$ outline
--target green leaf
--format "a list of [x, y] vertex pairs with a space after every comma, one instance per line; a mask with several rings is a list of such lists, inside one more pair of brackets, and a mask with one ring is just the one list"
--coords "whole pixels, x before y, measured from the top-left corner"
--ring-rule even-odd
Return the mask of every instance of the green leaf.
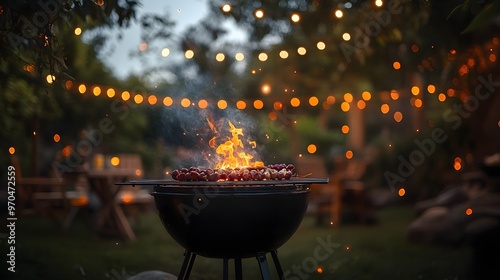
[[457, 6], [451, 11], [447, 17], [447, 21], [448, 20], [454, 15], [459, 12], [459, 10], [463, 9], [466, 5], [468, 1], [465, 1], [465, 2]]
[[496, 0], [491, 3], [482, 9], [474, 18], [471, 22], [465, 29], [462, 33], [462, 34], [466, 33], [471, 32], [480, 28], [489, 23], [494, 19], [500, 15], [500, 0]]

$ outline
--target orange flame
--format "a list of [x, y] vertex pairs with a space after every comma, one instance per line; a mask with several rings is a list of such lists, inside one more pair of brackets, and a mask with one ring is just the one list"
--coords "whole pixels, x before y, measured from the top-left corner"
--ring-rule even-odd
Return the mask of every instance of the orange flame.
[[[216, 147], [216, 153], [222, 156], [222, 160], [217, 163], [216, 166], [217, 169], [224, 168], [251, 167], [257, 167], [264, 166], [264, 162], [258, 161], [252, 162], [253, 156], [245, 152], [243, 143], [239, 137], [244, 136], [243, 129], [237, 128], [229, 121], [228, 121], [230, 129], [231, 137], [227, 137], [228, 140]], [[215, 148], [215, 143], [216, 137], [213, 137], [209, 142], [209, 147]], [[251, 141], [253, 147], [254, 149], [256, 145], [256, 141]], [[213, 124], [209, 122], [209, 126], [212, 128]]]

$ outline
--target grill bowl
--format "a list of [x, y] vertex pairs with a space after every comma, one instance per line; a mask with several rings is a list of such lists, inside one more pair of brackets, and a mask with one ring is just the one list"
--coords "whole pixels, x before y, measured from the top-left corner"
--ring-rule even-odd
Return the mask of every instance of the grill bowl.
[[[274, 251], [285, 243], [294, 233], [300, 225], [308, 205], [309, 187], [311, 179], [295, 181], [288, 180], [275, 182], [267, 181], [233, 182], [179, 182], [175, 181], [157, 182], [153, 181], [141, 183], [154, 185], [153, 195], [160, 219], [165, 228], [175, 241], [186, 249], [199, 255], [211, 258], [240, 258], [253, 257], [258, 253]], [[325, 182], [322, 178], [321, 183]]]

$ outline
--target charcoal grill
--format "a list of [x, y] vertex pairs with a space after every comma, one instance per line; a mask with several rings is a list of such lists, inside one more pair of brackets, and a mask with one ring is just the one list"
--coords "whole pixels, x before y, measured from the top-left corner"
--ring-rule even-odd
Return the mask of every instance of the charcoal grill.
[[209, 258], [216, 258], [223, 259], [223, 279], [228, 279], [228, 263], [230, 259], [234, 259], [235, 269], [235, 279], [242, 279], [242, 259], [254, 257], [258, 260], [262, 279], [271, 279], [269, 268], [265, 255], [271, 254], [279, 279], [285, 279], [276, 251], [292, 236], [299, 226], [306, 211], [311, 184], [324, 184], [328, 182], [328, 178], [294, 178], [287, 180], [245, 181], [226, 181], [214, 182], [159, 180], [144, 180], [132, 181], [120, 184], [143, 186], [152, 186], [156, 206], [160, 218], [165, 228], [175, 241], [185, 249], [184, 260], [177, 279], [188, 279], [197, 255]]

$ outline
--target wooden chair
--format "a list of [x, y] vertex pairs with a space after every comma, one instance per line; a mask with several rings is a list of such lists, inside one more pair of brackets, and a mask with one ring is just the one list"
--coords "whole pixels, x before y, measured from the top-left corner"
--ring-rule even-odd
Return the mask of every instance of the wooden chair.
[[330, 222], [334, 225], [339, 225], [341, 220], [342, 196], [342, 190], [339, 178], [331, 175], [327, 171], [324, 160], [321, 156], [311, 155], [304, 155], [296, 160], [295, 165], [299, 176], [303, 176], [323, 178], [325, 177], [329, 178], [329, 183], [325, 185], [315, 184], [311, 185], [311, 189], [308, 212], [315, 215], [317, 220], [317, 224], [323, 224], [325, 217], [330, 216]]
[[344, 156], [334, 159], [334, 165], [332, 173], [334, 178], [340, 186], [341, 199], [343, 206], [342, 210], [346, 213], [349, 209], [353, 213], [356, 221], [363, 223], [367, 223], [367, 214], [368, 198], [365, 184], [362, 178], [366, 171], [367, 167], [367, 162], [362, 159], [346, 159]]
[[86, 194], [80, 191], [69, 191], [67, 182], [62, 176], [44, 177], [23, 177], [20, 163], [16, 155], [11, 155], [11, 162], [16, 170], [17, 199], [19, 208], [16, 212], [20, 215], [24, 215], [36, 213], [46, 217], [49, 217], [57, 219], [60, 215], [64, 217], [62, 224], [63, 229], [68, 230], [75, 216], [75, 208], [86, 206], [88, 202]]

